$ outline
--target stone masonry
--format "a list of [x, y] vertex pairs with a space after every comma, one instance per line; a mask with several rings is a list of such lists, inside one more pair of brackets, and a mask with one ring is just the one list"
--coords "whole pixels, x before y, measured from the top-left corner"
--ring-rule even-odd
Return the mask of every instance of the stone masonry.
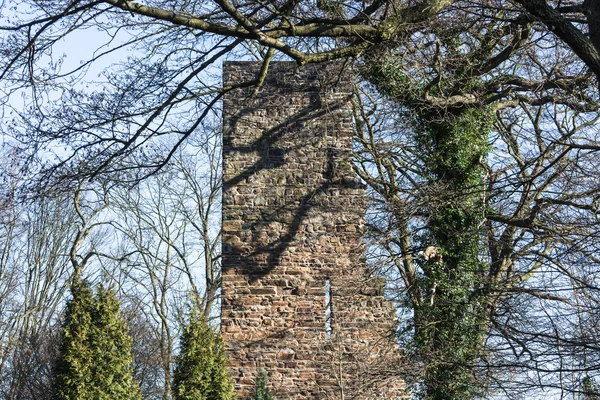
[[262, 88], [242, 85], [258, 77], [261, 64], [252, 62], [225, 62], [223, 69], [224, 87], [241, 85], [223, 97], [223, 266], [222, 295], [222, 331], [239, 400], [253, 398], [255, 376], [263, 368], [269, 373], [270, 387], [276, 399], [396, 399], [404, 396], [402, 381], [393, 374], [398, 355], [393, 338], [395, 323], [393, 307], [383, 299], [383, 280], [369, 276], [364, 261], [364, 214], [367, 204], [365, 189], [351, 168], [352, 118], [350, 103], [353, 87], [352, 75], [338, 63], [300, 68], [290, 62], [273, 62]]

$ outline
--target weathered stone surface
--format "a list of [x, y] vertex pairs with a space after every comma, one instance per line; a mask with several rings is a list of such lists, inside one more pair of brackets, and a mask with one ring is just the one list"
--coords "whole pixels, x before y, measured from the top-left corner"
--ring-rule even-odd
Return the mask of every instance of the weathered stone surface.
[[[352, 76], [338, 64], [310, 66], [298, 70], [293, 62], [279, 62], [271, 64], [270, 73], [260, 90], [250, 87], [230, 91], [223, 98], [224, 125], [222, 330], [238, 397], [250, 400], [253, 389], [253, 379], [261, 368], [269, 370], [271, 387], [277, 399], [328, 399], [337, 398], [354, 399], [396, 399], [404, 396], [402, 381], [390, 373], [398, 355], [393, 339], [395, 309], [383, 299], [381, 280], [370, 277], [364, 265], [364, 213], [367, 203], [365, 188], [353, 173], [351, 165], [352, 117], [349, 103], [353, 88]], [[261, 64], [248, 62], [229, 62], [224, 64], [223, 80], [226, 87], [255, 79]]]

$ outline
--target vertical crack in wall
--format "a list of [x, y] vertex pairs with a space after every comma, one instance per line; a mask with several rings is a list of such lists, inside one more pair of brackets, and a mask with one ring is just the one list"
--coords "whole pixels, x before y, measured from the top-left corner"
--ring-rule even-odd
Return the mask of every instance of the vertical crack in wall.
[[[394, 375], [399, 359], [394, 342], [394, 308], [384, 300], [381, 281], [368, 275], [364, 262], [364, 214], [367, 204], [365, 189], [353, 172], [351, 165], [352, 123], [350, 103], [353, 87], [352, 75], [339, 64], [308, 66], [300, 69], [292, 62], [276, 62], [271, 66], [269, 75], [260, 90], [250, 87], [228, 92], [223, 98], [223, 237], [222, 330], [239, 399], [252, 399], [255, 375], [264, 367], [269, 373], [272, 389], [277, 399], [393, 399], [403, 396], [402, 382]], [[223, 84], [227, 86], [253, 80], [260, 70], [260, 62], [226, 62], [223, 68]]]

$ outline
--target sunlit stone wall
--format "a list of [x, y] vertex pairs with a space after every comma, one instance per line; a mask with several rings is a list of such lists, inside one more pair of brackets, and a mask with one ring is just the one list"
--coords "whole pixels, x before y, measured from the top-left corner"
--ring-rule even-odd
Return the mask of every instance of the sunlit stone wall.
[[[365, 189], [353, 172], [351, 165], [352, 131], [351, 98], [354, 84], [352, 74], [339, 63], [299, 68], [292, 62], [277, 62], [270, 65], [269, 74], [260, 90], [251, 85], [232, 90], [223, 97], [223, 237], [222, 330], [239, 399], [252, 399], [255, 377], [261, 368], [268, 372], [272, 391], [277, 399], [394, 399], [403, 396], [402, 383], [394, 374], [400, 360], [393, 339], [395, 325], [393, 307], [383, 299], [383, 280], [369, 277], [364, 264], [364, 214], [367, 204]], [[251, 62], [227, 62], [223, 68], [223, 86], [230, 87], [250, 82], [258, 76], [262, 64]]]

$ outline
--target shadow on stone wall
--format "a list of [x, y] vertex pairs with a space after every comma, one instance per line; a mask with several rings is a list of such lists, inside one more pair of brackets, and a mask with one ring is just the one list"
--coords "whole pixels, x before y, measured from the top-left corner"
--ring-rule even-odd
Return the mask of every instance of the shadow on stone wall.
[[[316, 399], [339, 398], [343, 390], [345, 399], [390, 399], [404, 396], [402, 381], [387, 374], [372, 375], [378, 366], [399, 364], [393, 335], [395, 331], [394, 309], [383, 297], [381, 280], [369, 276], [364, 261], [364, 215], [367, 205], [365, 187], [352, 170], [352, 116], [349, 104], [353, 89], [353, 77], [334, 64], [295, 71], [293, 63], [274, 63], [262, 89], [244, 88], [224, 95], [223, 233], [222, 328], [239, 399], [250, 399], [253, 378], [261, 367], [270, 371], [274, 394], [281, 399]], [[229, 63], [224, 66], [224, 80], [227, 85], [253, 80], [261, 65], [256, 63]], [[330, 304], [326, 304], [326, 285], [331, 285]], [[388, 394], [381, 394], [382, 386]]]

